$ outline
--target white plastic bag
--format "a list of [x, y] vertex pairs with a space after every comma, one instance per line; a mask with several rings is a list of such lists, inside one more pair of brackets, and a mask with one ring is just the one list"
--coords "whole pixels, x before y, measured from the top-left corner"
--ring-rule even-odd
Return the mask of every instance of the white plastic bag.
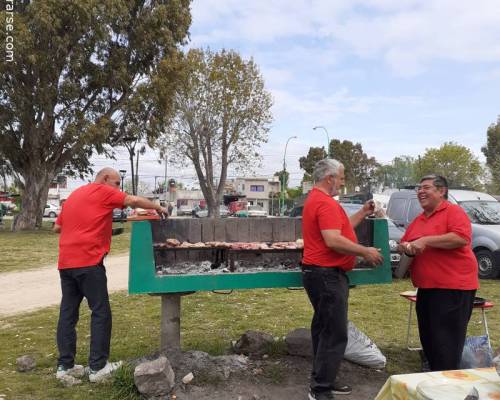
[[488, 341], [488, 336], [484, 335], [480, 336], [470, 336], [466, 337], [460, 365], [461, 369], [481, 368], [485, 368], [493, 366], [492, 358], [492, 350]]
[[348, 323], [348, 341], [344, 356], [344, 358], [357, 364], [377, 369], [381, 369], [385, 367], [386, 363], [386, 358], [374, 343], [350, 321]]

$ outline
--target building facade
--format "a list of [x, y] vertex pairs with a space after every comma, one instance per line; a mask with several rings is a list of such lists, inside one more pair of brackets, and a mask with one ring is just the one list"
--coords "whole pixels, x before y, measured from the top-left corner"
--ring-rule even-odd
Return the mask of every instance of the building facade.
[[275, 176], [270, 177], [266, 176], [256, 176], [252, 177], [240, 177], [228, 180], [226, 185], [228, 190], [238, 194], [246, 196], [247, 205], [259, 205], [271, 215], [277, 213], [278, 207], [278, 202], [280, 191], [280, 186], [279, 177]]

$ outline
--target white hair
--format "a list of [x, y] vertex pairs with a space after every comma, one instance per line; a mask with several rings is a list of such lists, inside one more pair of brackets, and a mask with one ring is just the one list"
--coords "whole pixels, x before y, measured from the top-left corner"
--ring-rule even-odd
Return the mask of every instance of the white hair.
[[330, 175], [337, 176], [340, 169], [345, 167], [342, 163], [337, 160], [329, 158], [324, 159], [319, 161], [315, 164], [313, 174], [313, 181], [316, 183], [322, 180], [326, 177]]

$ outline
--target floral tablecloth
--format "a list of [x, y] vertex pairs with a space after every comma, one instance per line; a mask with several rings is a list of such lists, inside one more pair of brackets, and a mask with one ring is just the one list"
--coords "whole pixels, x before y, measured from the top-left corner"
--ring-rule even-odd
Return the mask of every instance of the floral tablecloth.
[[[479, 394], [479, 400], [500, 400], [500, 378], [495, 369], [496, 368], [482, 368], [480, 369], [475, 369], [448, 371], [395, 375], [388, 378], [388, 379], [374, 400], [419, 400], [423, 399], [450, 400], [462, 400], [466, 397], [462, 394], [469, 392], [474, 386]], [[445, 397], [439, 396], [439, 392], [446, 393]]]

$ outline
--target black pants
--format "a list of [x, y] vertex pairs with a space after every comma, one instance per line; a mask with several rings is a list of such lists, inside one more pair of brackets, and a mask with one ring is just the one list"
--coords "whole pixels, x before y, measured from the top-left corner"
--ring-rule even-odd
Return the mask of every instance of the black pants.
[[91, 311], [91, 337], [89, 359], [89, 365], [92, 370], [99, 370], [105, 366], [109, 356], [112, 322], [112, 317], [108, 294], [106, 272], [103, 265], [89, 267], [59, 270], [60, 274], [62, 296], [57, 333], [57, 342], [59, 353], [58, 364], [71, 369], [74, 365], [77, 337], [75, 327], [79, 319], [79, 308], [84, 296]]
[[344, 271], [338, 268], [324, 268], [313, 266], [303, 266], [302, 275], [304, 287], [308, 295], [314, 311], [311, 327], [313, 354], [313, 362], [310, 387], [315, 392], [320, 392], [332, 390], [337, 373], [344, 355], [347, 343], [348, 307], [349, 284], [347, 276]]
[[476, 290], [432, 289], [418, 289], [416, 308], [420, 338], [424, 354], [428, 360], [431, 371], [452, 370], [459, 368], [469, 320], [471, 316]]

